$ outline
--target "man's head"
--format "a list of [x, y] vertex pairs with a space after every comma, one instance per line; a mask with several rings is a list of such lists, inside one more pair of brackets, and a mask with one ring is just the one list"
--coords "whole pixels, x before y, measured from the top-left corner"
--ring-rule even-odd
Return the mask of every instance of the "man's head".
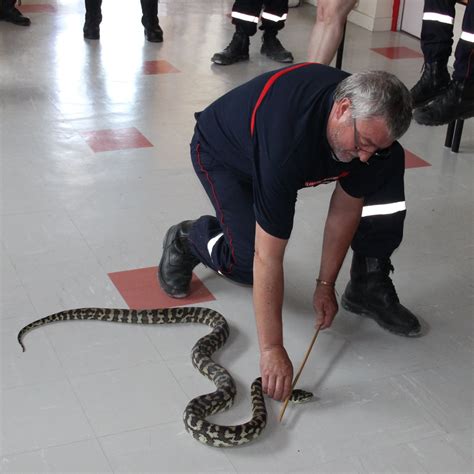
[[392, 74], [382, 71], [369, 71], [353, 74], [342, 81], [337, 87], [334, 94], [334, 103], [328, 120], [327, 131], [328, 140], [335, 156], [339, 161], [348, 162], [355, 158], [359, 158], [362, 162], [367, 162], [371, 156], [385, 155], [384, 150], [405, 133], [410, 124], [412, 116], [412, 105], [409, 91], [401, 81]]

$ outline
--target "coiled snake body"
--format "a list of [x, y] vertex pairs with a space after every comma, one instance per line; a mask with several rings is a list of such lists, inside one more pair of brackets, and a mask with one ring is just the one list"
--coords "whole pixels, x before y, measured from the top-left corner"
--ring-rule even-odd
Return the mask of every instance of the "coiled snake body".
[[[184, 411], [183, 419], [186, 430], [201, 443], [216, 447], [230, 447], [242, 445], [256, 439], [266, 426], [267, 415], [263, 396], [261, 379], [257, 378], [251, 385], [252, 417], [248, 422], [239, 425], [225, 426], [207, 422], [206, 417], [224, 411], [232, 406], [236, 393], [236, 387], [232, 377], [227, 370], [212, 360], [211, 355], [224, 345], [229, 335], [229, 326], [224, 317], [216, 311], [201, 307], [182, 307], [178, 308], [154, 309], [143, 310], [125, 309], [90, 308], [76, 309], [59, 312], [33, 322], [22, 328], [18, 334], [18, 341], [24, 352], [23, 336], [34, 328], [58, 321], [81, 320], [94, 320], [135, 324], [201, 323], [211, 327], [212, 331], [198, 340], [192, 349], [192, 364], [217, 386], [214, 392], [196, 397], [189, 402]], [[292, 401], [299, 403], [311, 398], [312, 394], [301, 390], [295, 390], [292, 395]]]

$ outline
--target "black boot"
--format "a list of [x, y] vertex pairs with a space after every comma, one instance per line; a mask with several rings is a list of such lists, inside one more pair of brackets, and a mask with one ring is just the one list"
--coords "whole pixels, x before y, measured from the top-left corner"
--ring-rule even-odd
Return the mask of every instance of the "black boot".
[[163, 42], [163, 31], [159, 24], [158, 13], [158, 0], [141, 0], [142, 12], [142, 25], [144, 26], [144, 30], [145, 38], [150, 42], [158, 43], [159, 42]]
[[263, 35], [262, 40], [263, 41], [260, 52], [270, 58], [276, 61], [283, 63], [292, 63], [294, 60], [292, 53], [286, 50], [276, 36], [276, 32], [270, 32], [266, 31]]
[[466, 119], [474, 116], [474, 82], [468, 83], [452, 80], [445, 93], [437, 97], [432, 101], [426, 105], [414, 111], [414, 119], [420, 124], [433, 126], [446, 124], [459, 119]]
[[145, 27], [145, 35], [146, 39], [150, 42], [154, 42], [156, 43], [163, 42], [163, 31], [160, 26], [157, 18], [157, 22], [156, 25], [148, 27], [149, 28]]
[[159, 271], [158, 275], [161, 288], [170, 296], [174, 298], [185, 298], [189, 294], [193, 268], [200, 263], [199, 259], [193, 255], [189, 247], [188, 239], [189, 231], [194, 221], [187, 220], [173, 226], [166, 233], [163, 243], [163, 253], [159, 265]]
[[450, 76], [447, 67], [447, 63], [442, 61], [430, 63], [425, 63], [423, 67], [423, 72], [421, 77], [411, 90], [412, 104], [413, 108], [419, 107], [425, 104], [439, 95], [443, 94], [446, 90], [450, 80]]
[[86, 0], [85, 3], [86, 12], [85, 17], [85, 22], [83, 28], [83, 34], [85, 39], [96, 40], [100, 39], [100, 24], [102, 20], [101, 7], [102, 0]]
[[31, 23], [30, 19], [22, 15], [22, 14], [16, 7], [15, 9], [16, 0], [0, 0], [0, 20], [12, 23], [19, 26], [29, 26]]
[[395, 334], [410, 337], [421, 336], [421, 328], [418, 319], [406, 308], [400, 302], [389, 274], [393, 269], [389, 258], [380, 259], [362, 256], [354, 253], [351, 269], [351, 279], [346, 288], [341, 300], [341, 305], [345, 309], [361, 316], [365, 316], [374, 320], [383, 328]]
[[248, 35], [240, 31], [236, 31], [234, 34], [230, 43], [222, 52], [215, 53], [211, 59], [212, 62], [218, 65], [229, 65], [241, 61], [249, 59], [249, 45], [250, 43]]

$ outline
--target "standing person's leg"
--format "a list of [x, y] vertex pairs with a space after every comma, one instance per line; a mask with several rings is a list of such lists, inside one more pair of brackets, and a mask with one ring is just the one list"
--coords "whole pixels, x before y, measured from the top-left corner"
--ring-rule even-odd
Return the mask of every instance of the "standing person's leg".
[[144, 33], [147, 40], [151, 42], [163, 42], [163, 31], [159, 25], [158, 10], [158, 0], [141, 0], [142, 14], [142, 23], [145, 29]]
[[249, 37], [254, 35], [257, 31], [257, 27], [263, 3], [263, 0], [236, 0], [232, 8], [232, 22], [235, 26], [235, 32], [229, 45], [223, 50], [214, 54], [210, 61], [218, 65], [229, 65], [239, 61], [249, 60], [249, 46], [250, 42]]
[[85, 7], [86, 11], [85, 16], [85, 21], [83, 29], [84, 38], [94, 40], [98, 40], [100, 37], [100, 24], [102, 20], [102, 16], [101, 9], [102, 0], [85, 0]]
[[341, 303], [344, 308], [359, 315], [372, 318], [382, 327], [396, 334], [412, 337], [420, 335], [421, 331], [419, 321], [408, 309], [401, 305], [390, 275], [393, 268], [390, 258], [393, 252], [400, 245], [403, 235], [403, 228], [406, 211], [403, 180], [404, 174], [404, 150], [397, 141], [392, 147], [390, 159], [393, 164], [391, 178], [382, 188], [365, 200], [361, 221], [352, 242], [352, 248], [354, 252], [351, 269], [351, 278], [342, 297]]
[[324, 64], [330, 64], [334, 57], [342, 39], [345, 24], [348, 15], [358, 0], [319, 0], [317, 6], [317, 11], [316, 20], [310, 38], [308, 48], [308, 61]]
[[181, 298], [188, 296], [193, 269], [198, 263], [202, 263], [219, 273], [237, 282], [249, 284], [253, 282], [253, 264], [255, 229], [255, 220], [253, 208], [253, 194], [251, 182], [239, 178], [202, 149], [196, 134], [191, 145], [191, 155], [194, 168], [216, 211], [216, 216], [202, 216], [194, 221], [185, 221], [170, 228], [165, 237], [163, 247], [163, 253], [159, 266], [159, 279], [161, 287], [170, 297]]
[[470, 83], [471, 85], [474, 81], [474, 0], [469, 0], [464, 13], [461, 34], [455, 50], [455, 54], [454, 71], [452, 77], [454, 81]]
[[450, 79], [447, 67], [448, 60], [452, 50], [453, 38], [453, 28], [455, 12], [455, 0], [425, 0], [421, 36], [421, 46], [424, 57], [423, 73], [420, 79], [411, 90], [412, 99], [414, 108], [422, 106], [446, 91]]
[[466, 119], [474, 116], [474, 0], [469, 0], [463, 17], [462, 30], [459, 40], [456, 47], [454, 69], [452, 80], [443, 94], [439, 95], [430, 103], [419, 109], [415, 110], [414, 117], [417, 122], [426, 125], [439, 125], [451, 122], [458, 119]]
[[292, 53], [286, 50], [278, 39], [277, 37], [278, 31], [284, 28], [288, 10], [288, 0], [264, 0], [264, 9], [261, 16], [262, 24], [260, 28], [264, 31], [262, 39], [261, 53], [276, 61], [283, 63], [290, 63], [294, 61]]
[[6, 21], [14, 24], [20, 26], [29, 26], [31, 23], [30, 19], [24, 16], [15, 6], [17, 0], [0, 0], [0, 20]]

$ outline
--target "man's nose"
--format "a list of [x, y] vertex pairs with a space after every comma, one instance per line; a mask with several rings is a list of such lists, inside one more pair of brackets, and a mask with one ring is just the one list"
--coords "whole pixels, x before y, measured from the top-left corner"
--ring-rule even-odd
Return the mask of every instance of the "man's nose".
[[368, 162], [368, 161], [373, 154], [372, 152], [362, 151], [364, 150], [359, 150], [358, 153], [359, 160], [364, 163]]

